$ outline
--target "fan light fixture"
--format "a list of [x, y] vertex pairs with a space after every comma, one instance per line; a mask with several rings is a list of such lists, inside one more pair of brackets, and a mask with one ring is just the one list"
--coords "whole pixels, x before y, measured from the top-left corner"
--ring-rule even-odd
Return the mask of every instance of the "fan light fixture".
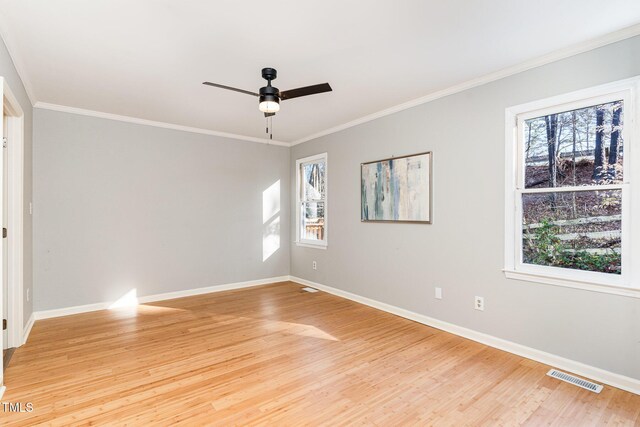
[[266, 113], [277, 113], [280, 109], [279, 101], [277, 97], [272, 95], [260, 96], [259, 111]]

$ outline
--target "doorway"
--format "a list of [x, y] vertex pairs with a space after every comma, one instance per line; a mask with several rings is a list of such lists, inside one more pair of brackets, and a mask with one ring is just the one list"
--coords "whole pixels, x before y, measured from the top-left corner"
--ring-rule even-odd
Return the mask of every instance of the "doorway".
[[[24, 296], [29, 300], [29, 293], [23, 296], [23, 206], [24, 180], [23, 176], [24, 166], [24, 116], [22, 108], [10, 89], [5, 79], [0, 76], [0, 94], [2, 118], [0, 122], [2, 138], [2, 146], [0, 150], [0, 199], [2, 205], [0, 209], [1, 236], [2, 240], [0, 247], [0, 278], [2, 282], [2, 292], [0, 292], [0, 318], [6, 321], [6, 327], [0, 337], [3, 353], [5, 349], [20, 347], [23, 343], [24, 322], [23, 315]], [[0, 368], [0, 387], [3, 383], [4, 370]], [[4, 367], [4, 354], [2, 354], [2, 363]]]
[[1, 154], [0, 164], [2, 169], [1, 174], [2, 195], [1, 199], [2, 207], [2, 250], [2, 264], [1, 268], [2, 274], [2, 311], [3, 315], [2, 326], [2, 346], [4, 358], [3, 361], [6, 360], [7, 355], [6, 351], [9, 347], [7, 320], [11, 314], [8, 302], [8, 291], [9, 287], [8, 278], [8, 249], [7, 232], [8, 202], [7, 198], [8, 190], [8, 165], [6, 152], [7, 148], [9, 120], [8, 119], [8, 112], [3, 107], [2, 121], [3, 127]]
[[2, 243], [2, 258], [1, 262], [2, 280], [2, 313], [4, 313], [2, 324], [2, 344], [3, 356], [2, 367], [3, 371], [6, 369], [16, 348], [14, 342], [10, 348], [10, 343], [7, 324], [6, 320], [11, 318], [11, 308], [9, 304], [9, 294], [8, 259], [9, 249], [7, 236], [8, 218], [8, 185], [9, 181], [8, 170], [7, 144], [9, 136], [9, 116], [7, 111], [3, 109], [2, 119], [3, 123], [2, 147], [0, 147], [1, 152], [1, 169], [2, 198], [1, 202], [2, 206], [2, 227], [1, 235]]

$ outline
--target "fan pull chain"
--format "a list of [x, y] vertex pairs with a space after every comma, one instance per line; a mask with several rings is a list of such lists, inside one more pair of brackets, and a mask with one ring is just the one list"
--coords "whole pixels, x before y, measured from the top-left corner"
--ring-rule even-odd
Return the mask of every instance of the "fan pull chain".
[[269, 139], [272, 140], [273, 129], [272, 126], [272, 117], [274, 116], [270, 116], [266, 118], [266, 133], [269, 134]]

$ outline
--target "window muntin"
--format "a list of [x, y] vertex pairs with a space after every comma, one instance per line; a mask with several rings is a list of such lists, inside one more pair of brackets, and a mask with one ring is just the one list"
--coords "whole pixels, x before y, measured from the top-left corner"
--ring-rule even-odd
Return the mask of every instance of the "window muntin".
[[326, 246], [327, 211], [326, 206], [327, 158], [325, 154], [304, 159], [298, 160], [297, 165], [298, 206], [297, 219], [297, 234], [299, 243], [322, 246]]

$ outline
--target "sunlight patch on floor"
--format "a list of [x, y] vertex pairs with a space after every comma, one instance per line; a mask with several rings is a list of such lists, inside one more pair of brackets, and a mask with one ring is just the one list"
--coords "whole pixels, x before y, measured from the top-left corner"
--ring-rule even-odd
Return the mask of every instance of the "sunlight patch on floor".
[[312, 325], [308, 325], [297, 323], [281, 321], [263, 320], [260, 325], [269, 332], [281, 332], [289, 334], [333, 341], [340, 341], [337, 338]]
[[171, 307], [158, 306], [154, 305], [149, 305], [141, 304], [137, 306], [137, 312], [141, 314], [167, 314], [188, 311], [183, 309]]

